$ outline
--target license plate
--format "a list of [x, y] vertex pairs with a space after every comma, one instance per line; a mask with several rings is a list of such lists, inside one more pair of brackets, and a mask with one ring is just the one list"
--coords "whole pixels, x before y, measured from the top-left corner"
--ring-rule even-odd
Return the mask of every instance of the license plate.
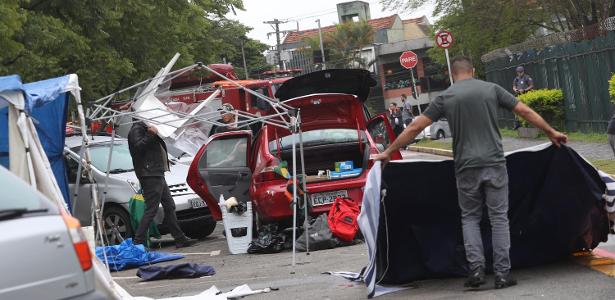
[[315, 206], [319, 206], [328, 204], [333, 203], [336, 198], [339, 197], [348, 197], [348, 193], [347, 190], [341, 190], [337, 191], [327, 192], [317, 193], [311, 194], [310, 199], [311, 197], [312, 205]]
[[195, 198], [197, 199], [190, 199], [189, 201], [191, 205], [191, 207], [196, 209], [197, 208], [201, 208], [206, 207], [205, 202], [201, 199]]

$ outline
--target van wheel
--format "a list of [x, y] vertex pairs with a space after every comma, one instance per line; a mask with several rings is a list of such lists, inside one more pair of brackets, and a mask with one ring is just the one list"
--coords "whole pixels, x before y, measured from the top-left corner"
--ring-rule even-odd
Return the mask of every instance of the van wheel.
[[105, 209], [103, 213], [103, 223], [104, 231], [107, 241], [110, 245], [114, 245], [119, 244], [125, 239], [129, 238], [133, 236], [133, 229], [131, 225], [130, 219], [128, 214], [122, 207], [112, 206]]
[[443, 130], [440, 130], [437, 132], [436, 139], [443, 139], [445, 138], [445, 134]]

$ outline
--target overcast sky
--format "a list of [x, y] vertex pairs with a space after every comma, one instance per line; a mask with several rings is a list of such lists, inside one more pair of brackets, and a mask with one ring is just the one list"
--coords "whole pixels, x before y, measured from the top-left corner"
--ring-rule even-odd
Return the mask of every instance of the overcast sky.
[[[271, 35], [267, 38], [267, 33], [273, 31], [270, 25], [262, 23], [265, 21], [269, 21], [276, 18], [280, 20], [287, 20], [290, 22], [279, 25], [281, 30], [297, 30], [297, 21], [300, 31], [317, 27], [316, 19], [320, 19], [322, 27], [336, 24], [338, 21], [336, 7], [336, 3], [349, 2], [341, 0], [243, 0], [245, 11], [236, 10], [237, 15], [229, 14], [229, 18], [237, 20], [254, 29], [247, 35], [251, 38], [259, 40], [265, 44], [276, 45], [275, 35]], [[390, 11], [382, 11], [383, 6], [381, 5], [379, 0], [363, 0], [370, 3], [370, 13], [372, 18], [378, 18], [388, 16], [397, 13], [404, 19], [419, 17], [425, 15], [433, 23], [432, 17], [433, 5], [428, 5], [416, 11], [410, 11], [401, 13]]]

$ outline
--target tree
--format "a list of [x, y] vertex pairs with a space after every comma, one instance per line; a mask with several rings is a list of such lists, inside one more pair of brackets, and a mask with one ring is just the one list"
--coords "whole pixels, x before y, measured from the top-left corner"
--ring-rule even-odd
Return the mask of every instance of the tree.
[[[329, 52], [329, 56], [326, 62], [327, 68], [366, 68], [373, 63], [365, 60], [361, 55], [361, 49], [373, 43], [374, 35], [374, 30], [370, 24], [363, 20], [358, 22], [348, 21], [337, 25], [334, 31], [326, 33], [323, 38], [323, 46], [325, 50]], [[319, 51], [320, 47], [320, 41], [318, 36], [308, 38], [304, 41], [308, 46], [305, 51], [309, 51], [310, 56], [312, 51]]]
[[[5, 0], [0, 3], [0, 43], [2, 47], [0, 54], [0, 71], [4, 74], [17, 73], [27, 82], [70, 73], [78, 73], [85, 100], [92, 100], [111, 93], [125, 86], [145, 79], [153, 75], [177, 52], [182, 53], [177, 68], [199, 61], [204, 63], [219, 62], [222, 56], [233, 56], [240, 52], [236, 42], [250, 30], [246, 26], [223, 17], [233, 9], [243, 9], [242, 0], [29, 0]], [[258, 42], [249, 42], [248, 61], [256, 62], [261, 54], [251, 49], [261, 49]], [[235, 66], [243, 66], [235, 61], [231, 60]]]

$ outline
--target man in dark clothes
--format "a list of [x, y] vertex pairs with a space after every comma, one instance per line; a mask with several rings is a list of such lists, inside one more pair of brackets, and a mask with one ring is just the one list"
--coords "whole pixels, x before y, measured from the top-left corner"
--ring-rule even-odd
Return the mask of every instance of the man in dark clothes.
[[480, 229], [483, 207], [487, 206], [492, 232], [493, 258], [495, 278], [495, 288], [504, 288], [517, 284], [510, 274], [510, 239], [508, 213], [508, 178], [500, 132], [497, 126], [497, 111], [498, 107], [512, 111], [546, 133], [552, 143], [558, 146], [567, 142], [567, 136], [553, 129], [546, 121], [530, 108], [498, 85], [473, 78], [474, 69], [471, 60], [465, 57], [457, 57], [451, 62], [454, 83], [431, 103], [427, 110], [412, 123], [385, 151], [374, 158], [385, 163], [390, 160], [391, 153], [409, 142], [425, 128], [442, 117], [446, 117], [450, 125], [453, 138], [453, 150], [458, 193], [458, 201], [460, 208], [465, 250], [470, 272], [465, 286], [475, 288], [485, 283], [485, 259]]
[[607, 132], [608, 140], [609, 144], [611, 148], [615, 155], [615, 113], [614, 113], [611, 118], [608, 124]]
[[157, 135], [158, 132], [155, 126], [149, 126], [142, 122], [136, 122], [132, 126], [128, 135], [128, 143], [130, 152], [133, 162], [135, 172], [142, 188], [146, 208], [135, 235], [134, 244], [144, 244], [146, 237], [146, 233], [157, 212], [161, 203], [164, 210], [164, 218], [163, 223], [169, 230], [174, 239], [177, 248], [189, 247], [196, 244], [196, 240], [187, 238], [179, 227], [175, 213], [175, 204], [168, 187], [164, 176], [164, 172], [169, 171], [169, 166], [167, 150], [165, 142]]

